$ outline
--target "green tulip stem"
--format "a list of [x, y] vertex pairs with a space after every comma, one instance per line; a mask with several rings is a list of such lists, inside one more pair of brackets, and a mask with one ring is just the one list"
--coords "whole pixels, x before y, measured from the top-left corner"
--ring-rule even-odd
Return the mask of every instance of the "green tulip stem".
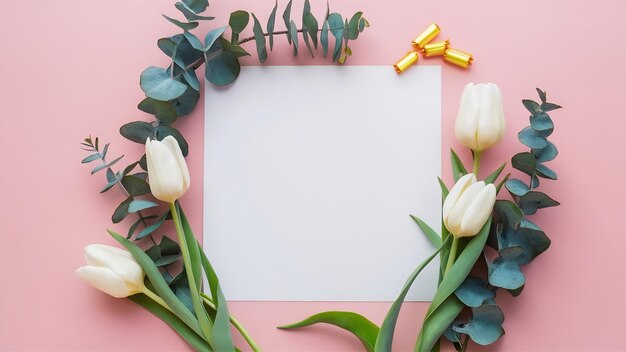
[[[253, 339], [241, 324], [241, 323], [237, 321], [234, 317], [230, 316], [230, 320], [231, 324], [235, 327], [246, 341], [251, 348], [253, 352], [258, 352], [262, 350], [260, 348]], [[201, 293], [201, 295], [207, 305], [213, 309], [217, 309], [211, 297], [205, 294], [206, 293]]]
[[201, 299], [200, 295], [200, 291], [196, 284], [188, 246], [185, 237], [184, 231], [182, 227], [180, 215], [174, 202], [169, 204], [172, 216], [178, 237], [179, 243], [181, 250], [185, 269], [192, 298], [192, 303], [202, 331], [209, 340], [211, 339], [211, 330], [210, 323]]
[[480, 151], [474, 151], [473, 154], [473, 171], [474, 175], [478, 178], [479, 167], [481, 159], [481, 156], [482, 152]]
[[170, 307], [168, 306], [162, 298], [152, 291], [150, 290], [146, 287], [144, 287], [141, 292], [160, 305], [170, 311], [172, 311]]
[[453, 237], [453, 241], [451, 247], [450, 252], [444, 273], [444, 277], [448, 272], [451, 268], [455, 261], [458, 249], [458, 237], [452, 235]]

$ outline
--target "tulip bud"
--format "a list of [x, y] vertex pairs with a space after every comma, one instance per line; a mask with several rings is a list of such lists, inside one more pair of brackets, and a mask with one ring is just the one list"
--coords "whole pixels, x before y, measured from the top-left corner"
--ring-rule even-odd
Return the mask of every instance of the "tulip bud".
[[470, 83], [466, 85], [462, 95], [456, 121], [455, 131], [457, 139], [460, 143], [476, 152], [480, 152], [496, 144], [503, 138], [505, 127], [505, 119], [503, 109], [501, 93], [497, 85], [492, 83], [482, 84], [476, 84]]
[[165, 202], [172, 203], [183, 195], [189, 189], [190, 180], [188, 168], [178, 143], [172, 136], [167, 136], [161, 141], [152, 140], [154, 141], [147, 140], [145, 145], [149, 182], [152, 194], [158, 199]]
[[76, 274], [91, 285], [100, 290], [114, 297], [119, 298], [127, 297], [144, 291], [144, 273], [142, 268], [128, 251], [115, 247], [97, 244], [93, 244], [85, 247], [85, 260], [88, 265], [80, 267], [76, 270]]
[[456, 237], [469, 237], [474, 236], [479, 232], [490, 216], [496, 199], [496, 190], [494, 184], [489, 184], [485, 185], [484, 181], [476, 182], [476, 178], [474, 174], [470, 173], [461, 177], [450, 191], [444, 202], [442, 211], [444, 223], [447, 229]]

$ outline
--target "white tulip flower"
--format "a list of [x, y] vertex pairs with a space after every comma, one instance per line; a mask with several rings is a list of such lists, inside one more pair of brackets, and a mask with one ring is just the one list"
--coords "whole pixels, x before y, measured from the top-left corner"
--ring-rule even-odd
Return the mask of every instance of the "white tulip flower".
[[466, 85], [462, 94], [455, 127], [455, 133], [457, 138], [460, 143], [478, 153], [498, 143], [503, 137], [505, 129], [505, 120], [501, 92], [497, 85], [492, 83], [480, 84], [470, 83]]
[[152, 140], [154, 141], [147, 140], [145, 145], [147, 166], [148, 170], [148, 179], [152, 194], [158, 199], [165, 202], [173, 203], [179, 198], [188, 190], [190, 183], [190, 178], [188, 168], [178, 143], [172, 136], [167, 136], [161, 141]]
[[85, 260], [88, 265], [80, 267], [76, 270], [76, 274], [91, 285], [100, 290], [114, 297], [119, 298], [127, 297], [144, 291], [144, 271], [138, 263], [128, 251], [119, 248], [106, 245], [96, 244], [85, 246]]
[[460, 178], [450, 191], [444, 202], [442, 211], [444, 223], [447, 229], [456, 237], [470, 237], [474, 236], [479, 232], [490, 216], [496, 199], [496, 187], [492, 184], [485, 184], [484, 181], [476, 182], [476, 177], [472, 172]]

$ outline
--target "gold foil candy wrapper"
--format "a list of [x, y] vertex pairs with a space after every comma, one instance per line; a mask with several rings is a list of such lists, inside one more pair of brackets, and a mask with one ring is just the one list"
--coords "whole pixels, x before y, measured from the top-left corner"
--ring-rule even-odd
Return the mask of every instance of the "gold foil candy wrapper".
[[418, 36], [412, 41], [412, 44], [416, 49], [420, 50], [434, 38], [438, 35], [440, 31], [440, 27], [436, 24], [433, 23], [427, 28]]
[[418, 53], [414, 51], [410, 51], [412, 52], [409, 52], [397, 62], [394, 64], [394, 68], [398, 74], [404, 71], [418, 61], [419, 57]]
[[445, 52], [448, 48], [449, 44], [449, 40], [439, 42], [426, 44], [422, 49], [422, 52], [425, 57], [440, 56], [444, 55]]
[[444, 60], [448, 62], [463, 68], [467, 68], [473, 63], [473, 58], [472, 54], [455, 49], [449, 47], [444, 54]]

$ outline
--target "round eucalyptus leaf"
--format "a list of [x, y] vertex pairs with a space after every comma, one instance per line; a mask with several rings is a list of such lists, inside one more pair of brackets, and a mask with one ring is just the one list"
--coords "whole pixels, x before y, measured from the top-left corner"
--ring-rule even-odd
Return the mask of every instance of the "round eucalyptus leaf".
[[539, 149], [543, 148], [547, 146], [547, 140], [544, 136], [539, 135], [537, 131], [530, 127], [526, 127], [518, 133], [518, 137], [519, 141], [530, 148]]
[[488, 345], [493, 343], [499, 339], [504, 333], [502, 326], [504, 319], [504, 315], [501, 309], [496, 305], [483, 305], [483, 306], [472, 308], [472, 318], [468, 323], [455, 325], [453, 326], [453, 330], [457, 332], [466, 334], [476, 343], [480, 345]]
[[195, 13], [198, 14], [204, 12], [209, 5], [208, 0], [182, 0], [185, 5]]
[[524, 99], [522, 102], [524, 106], [530, 113], [534, 115], [534, 114], [538, 113], [541, 109], [540, 110], [540, 105], [536, 102], [532, 100]]
[[172, 105], [172, 102], [168, 101], [161, 101], [154, 99], [150, 98], [146, 98], [140, 102], [137, 107], [140, 110], [153, 115], [159, 120], [169, 124], [174, 122], [177, 118], [176, 111]]
[[177, 116], [184, 116], [190, 114], [196, 106], [199, 99], [200, 94], [198, 90], [192, 89], [188, 89], [187, 91], [173, 102], [173, 105]]
[[347, 29], [347, 37], [349, 40], [353, 40], [357, 39], [360, 32], [359, 29], [359, 22], [361, 18], [363, 13], [361, 12], [356, 12], [351, 18], [348, 24]]
[[555, 180], [557, 179], [557, 174], [553, 170], [542, 164], [538, 164], [537, 167], [537, 175], [544, 178]]
[[523, 213], [521, 209], [513, 202], [508, 200], [496, 200], [494, 207], [494, 211], [498, 216], [499, 221], [505, 225], [515, 228], [521, 222], [523, 217]]
[[152, 124], [142, 121], [135, 121], [123, 125], [120, 129], [120, 134], [127, 139], [137, 143], [144, 144], [148, 138], [154, 137], [154, 128]]
[[522, 152], [524, 153], [519, 153], [513, 156], [511, 160], [512, 166], [516, 169], [528, 175], [535, 175], [537, 163], [535, 157], [531, 153], [527, 152]]
[[472, 307], [477, 307], [482, 305], [487, 300], [495, 297], [495, 289], [489, 287], [488, 282], [478, 277], [468, 276], [455, 292], [457, 298], [467, 306]]
[[203, 54], [202, 47], [201, 43], [198, 42], [194, 45], [202, 49], [196, 49], [187, 37], [192, 38], [192, 37], [188, 35], [183, 37], [177, 45], [175, 53], [172, 58], [178, 67], [173, 68], [175, 69], [174, 76], [176, 76], [181, 73], [186, 69], [190, 69], [189, 65], [190, 66], [195, 63], [201, 58]]
[[549, 131], [551, 132], [554, 128], [554, 126], [553, 122], [548, 114], [542, 112], [532, 118], [531, 119], [531, 126], [534, 130], [541, 131]]
[[186, 85], [172, 78], [170, 74], [168, 74], [166, 70], [162, 68], [151, 66], [142, 72], [140, 79], [140, 85], [147, 97], [162, 101], [168, 101], [177, 98], [183, 94], [187, 88]]
[[238, 35], [245, 29], [249, 22], [250, 15], [247, 11], [240, 10], [232, 12], [229, 19], [229, 25], [231, 29], [232, 35], [231, 43], [238, 41]]
[[538, 163], [539, 162], [545, 162], [550, 161], [555, 159], [558, 154], [558, 151], [555, 145], [549, 141], [548, 141], [546, 147], [539, 149], [532, 149], [531, 152], [535, 157]]
[[218, 86], [224, 86], [230, 84], [236, 80], [240, 72], [240, 64], [236, 56], [229, 52], [220, 49], [213, 52], [206, 53], [205, 76], [208, 81]]
[[526, 215], [531, 215], [536, 213], [537, 209], [556, 206], [561, 204], [542, 192], [536, 191], [530, 191], [523, 196], [518, 198], [518, 205]]
[[127, 175], [122, 178], [121, 181], [122, 184], [128, 193], [133, 196], [138, 196], [147, 194], [151, 193], [149, 185], [146, 181], [140, 178], [133, 175]]
[[217, 40], [224, 32], [228, 27], [229, 26], [224, 26], [212, 30], [207, 33], [205, 37], [205, 41], [204, 48], [205, 51], [209, 51], [209, 53], [213, 52], [213, 47]]
[[501, 257], [497, 257], [493, 262], [487, 261], [489, 282], [493, 286], [514, 290], [525, 284], [525, 279], [523, 274], [520, 269], [519, 265], [515, 259], [509, 259]]
[[518, 179], [510, 179], [506, 181], [505, 185], [508, 191], [512, 194], [516, 196], [522, 196], [528, 192], [529, 191], [529, 187], [522, 181]]

